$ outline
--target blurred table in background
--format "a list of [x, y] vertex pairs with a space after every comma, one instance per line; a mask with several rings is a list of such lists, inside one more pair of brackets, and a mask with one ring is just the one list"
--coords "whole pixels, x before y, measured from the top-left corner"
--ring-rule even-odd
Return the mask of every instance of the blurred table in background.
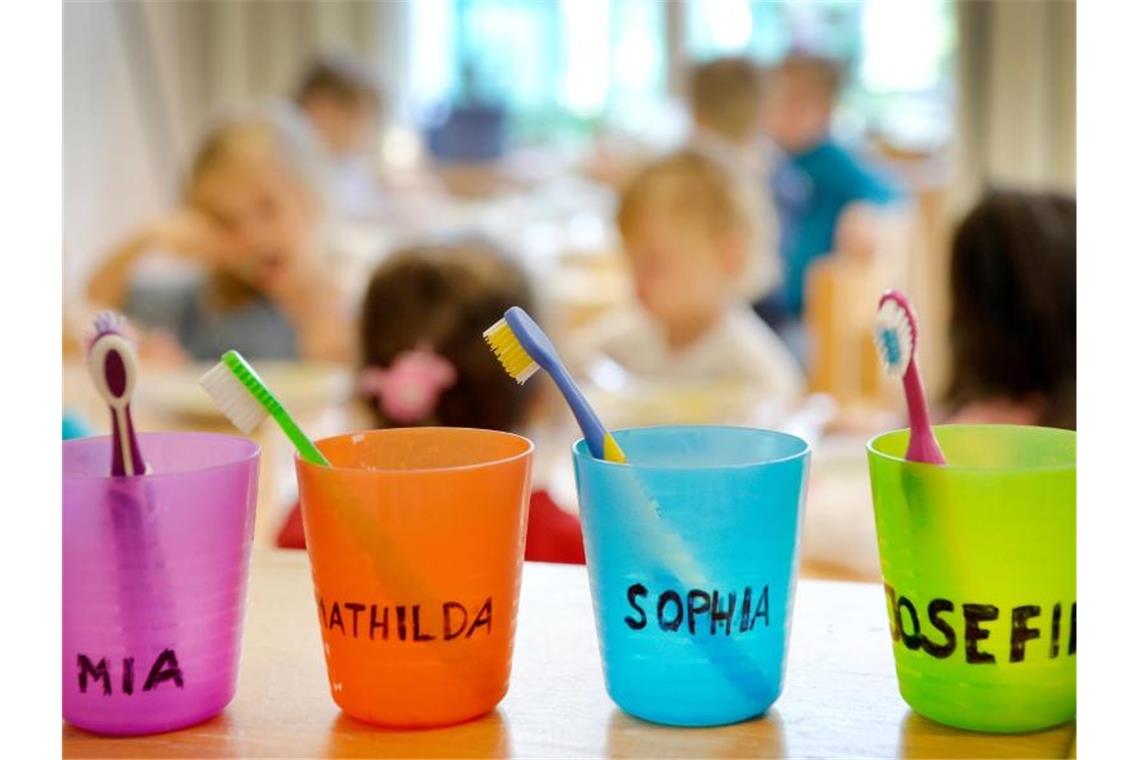
[[216, 718], [186, 730], [138, 738], [100, 737], [63, 725], [63, 757], [603, 757], [873, 757], [1038, 758], [1071, 756], [1076, 724], [1028, 735], [993, 735], [954, 730], [926, 720], [909, 710], [897, 692], [883, 592], [879, 585], [806, 580], [798, 585], [784, 693], [765, 717], [719, 728], [685, 729], [655, 725], [627, 716], [611, 702], [605, 691], [585, 568], [525, 563], [510, 691], [496, 710], [481, 719], [444, 729], [411, 731], [378, 729], [341, 714], [329, 695], [311, 581], [303, 552], [265, 551], [254, 555], [238, 693], [230, 708]]

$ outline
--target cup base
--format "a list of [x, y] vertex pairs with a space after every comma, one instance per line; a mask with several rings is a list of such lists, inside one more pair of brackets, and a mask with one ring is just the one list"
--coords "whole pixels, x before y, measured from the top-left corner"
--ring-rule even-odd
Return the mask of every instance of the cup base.
[[104, 736], [125, 737], [144, 736], [167, 733], [187, 729], [209, 721], [222, 714], [228, 705], [229, 699], [225, 704], [183, 716], [145, 721], [135, 721], [131, 722], [90, 720], [63, 716], [64, 721], [73, 727], [89, 733]]
[[914, 713], [934, 722], [956, 729], [981, 733], [1002, 734], [1021, 734], [1042, 731], [1064, 725], [1075, 719], [1075, 701], [1029, 702], [1025, 690], [1006, 690], [1000, 695], [994, 695], [998, 690], [992, 687], [985, 689], [985, 695], [979, 695], [980, 689], [974, 689], [972, 694], [961, 694], [948, 687], [933, 692], [920, 690], [908, 680], [900, 681], [900, 695]]
[[454, 706], [450, 709], [444, 709], [440, 700], [435, 701], [435, 709], [430, 711], [424, 709], [420, 715], [408, 709], [408, 705], [402, 705], [400, 710], [392, 709], [376, 710], [377, 705], [371, 705], [372, 711], [366, 709], [367, 705], [349, 704], [342, 700], [343, 693], [332, 692], [333, 700], [344, 714], [354, 720], [380, 728], [395, 730], [416, 730], [442, 728], [462, 724], [482, 718], [494, 711], [506, 695], [509, 686], [504, 684], [495, 691], [490, 699], [476, 701], [471, 699], [466, 705]]
[[978, 720], [962, 719], [961, 716], [942, 714], [937, 710], [920, 710], [911, 705], [911, 708], [915, 714], [933, 722], [955, 729], [977, 733], [1014, 735], [1035, 733], [1061, 727], [1075, 720], [1075, 715], [1035, 722], [1010, 723], [997, 720]]
[[419, 721], [391, 720], [359, 714], [355, 714], [341, 707], [341, 711], [349, 718], [372, 727], [390, 730], [409, 730], [413, 731], [437, 729], [451, 727], [479, 720], [494, 712], [497, 704], [484, 711], [456, 718], [430, 719]]
[[667, 711], [648, 711], [632, 710], [618, 704], [622, 710], [633, 717], [643, 721], [655, 724], [683, 728], [707, 728], [731, 725], [761, 718], [766, 715], [767, 708], [758, 712], [750, 711], [744, 714], [728, 714], [721, 716], [685, 716], [671, 713]]
[[716, 727], [736, 724], [763, 717], [775, 700], [763, 705], [754, 702], [750, 705], [737, 704], [731, 707], [724, 705], [702, 709], [700, 705], [689, 702], [682, 704], [675, 704], [662, 703], [659, 699], [652, 704], [646, 704], [644, 700], [634, 700], [616, 697], [611, 690], [607, 689], [612, 700], [626, 713], [638, 719], [654, 724], [686, 728]]
[[376, 728], [382, 728], [390, 730], [431, 730], [435, 728], [449, 728], [455, 726], [460, 726], [488, 717], [499, 704], [495, 704], [488, 710], [470, 715], [463, 718], [452, 718], [437, 720], [412, 721], [404, 720], [386, 720], [382, 718], [371, 718], [354, 714], [343, 708], [340, 709], [348, 718]]

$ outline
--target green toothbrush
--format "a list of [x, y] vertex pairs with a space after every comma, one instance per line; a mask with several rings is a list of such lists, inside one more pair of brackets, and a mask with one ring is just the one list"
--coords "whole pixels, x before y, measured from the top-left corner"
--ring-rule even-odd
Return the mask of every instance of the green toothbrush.
[[313, 464], [327, 467], [331, 464], [302, 430], [278, 399], [267, 387], [250, 364], [235, 350], [228, 350], [222, 356], [220, 362], [203, 376], [199, 382], [226, 417], [246, 435], [250, 435], [263, 423], [267, 416], [271, 416], [294, 445], [302, 459]]
[[[329, 467], [330, 463], [302, 430], [277, 398], [266, 386], [249, 363], [236, 350], [228, 350], [221, 356], [221, 361], [198, 381], [223, 414], [244, 434], [250, 435], [269, 417], [273, 418], [294, 445], [302, 459], [313, 465]], [[350, 523], [361, 548], [370, 558], [378, 578], [389, 579], [396, 587], [405, 589], [414, 597], [427, 598], [433, 593], [417, 575], [415, 562], [402, 554], [400, 545], [378, 529], [377, 523], [368, 516], [366, 508], [352, 493], [344, 492], [340, 500], [342, 518]], [[435, 652], [441, 667], [457, 667], [469, 657], [463, 650], [443, 648]], [[461, 689], [476, 689], [472, 685], [462, 682]]]

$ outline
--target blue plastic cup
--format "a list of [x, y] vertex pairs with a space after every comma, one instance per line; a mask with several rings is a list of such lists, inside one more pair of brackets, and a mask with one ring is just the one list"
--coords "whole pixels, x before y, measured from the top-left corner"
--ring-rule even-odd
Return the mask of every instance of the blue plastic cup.
[[613, 435], [631, 463], [620, 464], [593, 459], [584, 441], [578, 441], [573, 450], [589, 576], [607, 689], [612, 699], [627, 713], [652, 722], [685, 726], [723, 725], [761, 715], [781, 694], [798, 556], [799, 534], [810, 448], [806, 442], [792, 435], [750, 428], [714, 426], [673, 426], [616, 431]]

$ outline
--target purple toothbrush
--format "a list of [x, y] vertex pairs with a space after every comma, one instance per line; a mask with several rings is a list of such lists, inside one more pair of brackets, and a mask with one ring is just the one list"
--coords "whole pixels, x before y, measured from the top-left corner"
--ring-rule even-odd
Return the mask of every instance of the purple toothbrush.
[[88, 350], [88, 365], [95, 387], [111, 409], [112, 451], [111, 475], [117, 477], [138, 475], [147, 472], [147, 466], [141, 455], [131, 416], [130, 405], [138, 374], [137, 360], [133, 347], [124, 334], [122, 318], [112, 312], [102, 312], [94, 319], [95, 335]]
[[122, 624], [130, 633], [132, 655], [145, 658], [170, 645], [174, 618], [159, 536], [154, 521], [156, 506], [154, 485], [148, 478], [136, 477], [147, 474], [150, 470], [142, 455], [132, 421], [130, 404], [139, 374], [137, 359], [132, 342], [127, 338], [125, 320], [113, 312], [102, 312], [95, 318], [95, 333], [88, 350], [88, 365], [95, 387], [110, 407], [112, 437], [111, 478], [108, 482], [107, 501], [110, 512], [110, 527], [118, 556]]

